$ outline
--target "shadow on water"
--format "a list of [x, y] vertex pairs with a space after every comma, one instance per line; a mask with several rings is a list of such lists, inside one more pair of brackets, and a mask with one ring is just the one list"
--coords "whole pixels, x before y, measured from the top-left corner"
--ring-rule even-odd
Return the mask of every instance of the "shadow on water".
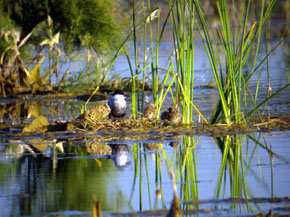
[[90, 137], [82, 137], [76, 142], [69, 139], [61, 142], [52, 141], [44, 143], [26, 143], [28, 142], [2, 140], [0, 166], [1, 170], [0, 181], [0, 209], [3, 216], [31, 216], [38, 215], [91, 216], [94, 195], [101, 204], [103, 214], [138, 212], [137, 215], [164, 215], [168, 212], [173, 195], [173, 190], [168, 171], [171, 167], [175, 175], [175, 183], [177, 187], [177, 194], [181, 201], [181, 208], [184, 214], [212, 215], [227, 216], [250, 215], [272, 211], [274, 213], [290, 214], [289, 207], [290, 202], [289, 193], [289, 164], [288, 133], [279, 135], [280, 131], [272, 134], [253, 133], [249, 135], [231, 135], [222, 137], [192, 136], [180, 136], [173, 139], [160, 141], [148, 140], [140, 142], [128, 141], [124, 143], [120, 141], [103, 143]]

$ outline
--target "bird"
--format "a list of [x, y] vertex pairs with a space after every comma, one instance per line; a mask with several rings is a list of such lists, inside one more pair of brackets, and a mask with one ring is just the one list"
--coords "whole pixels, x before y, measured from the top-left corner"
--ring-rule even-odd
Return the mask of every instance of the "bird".
[[182, 116], [179, 112], [176, 107], [172, 105], [173, 106], [171, 106], [165, 111], [161, 114], [161, 120], [166, 121], [172, 122], [175, 123], [180, 123], [182, 118]]
[[125, 116], [126, 114], [127, 104], [125, 98], [126, 100], [126, 96], [125, 96], [123, 91], [121, 90], [116, 90], [113, 94], [111, 98], [109, 99], [108, 104], [111, 110], [110, 114], [109, 115], [110, 118], [121, 118]]
[[150, 120], [155, 120], [157, 115], [157, 109], [155, 105], [156, 104], [151, 104], [147, 106], [144, 110], [144, 117]]
[[83, 121], [92, 120], [101, 120], [108, 116], [109, 112], [110, 114], [110, 109], [107, 103], [103, 104], [97, 105], [96, 106], [86, 111], [79, 116], [76, 120], [85, 120]]

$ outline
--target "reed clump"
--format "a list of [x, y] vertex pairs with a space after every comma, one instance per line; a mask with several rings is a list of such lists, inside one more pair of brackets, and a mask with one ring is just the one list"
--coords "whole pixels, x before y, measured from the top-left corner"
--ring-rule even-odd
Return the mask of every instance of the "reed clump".
[[[228, 1], [224, 0], [218, 0], [216, 6], [218, 11], [219, 23], [218, 28], [214, 28], [206, 12], [202, 6], [199, 0], [195, 0], [194, 3], [198, 20], [194, 17], [196, 25], [204, 44], [219, 93], [220, 99], [212, 116], [210, 122], [211, 124], [222, 123], [229, 125], [235, 124], [248, 123], [248, 118], [255, 113], [262, 120], [259, 108], [266, 104], [272, 98], [288, 87], [288, 84], [272, 94], [268, 91], [271, 89], [269, 81], [267, 98], [259, 104], [257, 102], [257, 94], [259, 89], [260, 79], [255, 85], [255, 96], [250, 90], [249, 85], [250, 81], [254, 74], [259, 74], [259, 79], [262, 72], [261, 68], [268, 60], [269, 55], [280, 45], [283, 39], [278, 42], [269, 52], [266, 48], [265, 56], [259, 63], [257, 56], [260, 49], [260, 45], [263, 26], [269, 17], [270, 13], [274, 6], [276, 1], [272, 0], [266, 4], [265, 0], [260, 1], [260, 12], [258, 20], [250, 23], [249, 18], [249, 13], [252, 1], [242, 2], [238, 12], [234, 0], [231, 5], [232, 13], [237, 14], [236, 18], [238, 25], [237, 30], [232, 28], [233, 24], [229, 14], [230, 13]], [[250, 75], [246, 75], [243, 71], [252, 51], [254, 53], [253, 57], [252, 65], [250, 69]], [[246, 97], [250, 98], [253, 108], [249, 108]], [[221, 61], [223, 56], [226, 61]], [[268, 73], [267, 78], [270, 79]], [[191, 11], [192, 15], [195, 12]]]
[[[193, 113], [196, 112], [203, 119], [203, 123], [237, 125], [248, 123], [250, 115], [257, 114], [262, 121], [259, 108], [263, 106], [272, 98], [288, 87], [289, 84], [272, 94], [268, 94], [266, 99], [258, 105], [257, 100], [257, 94], [260, 84], [259, 79], [256, 85], [256, 96], [250, 91], [249, 82], [254, 75], [261, 72], [261, 68], [268, 60], [269, 55], [282, 43], [283, 38], [279, 43], [266, 53], [264, 58], [259, 63], [257, 57], [260, 50], [260, 44], [263, 27], [275, 4], [276, 0], [272, 0], [267, 3], [263, 0], [259, 4], [260, 13], [257, 21], [250, 22], [249, 13], [252, 1], [240, 2], [238, 8], [234, 1], [230, 4], [225, 0], [216, 1], [216, 9], [218, 17], [218, 28], [214, 27], [211, 19], [199, 0], [189, 1], [177, 1], [169, 0], [169, 11], [162, 24], [160, 20], [160, 8], [152, 10], [149, 1], [142, 1], [142, 17], [140, 21], [137, 19], [136, 4], [133, 0], [132, 25], [132, 30], [118, 51], [123, 49], [126, 55], [131, 73], [132, 105], [132, 117], [137, 118], [137, 114], [143, 112], [144, 106], [144, 90], [147, 71], [151, 77], [153, 102], [157, 109], [158, 118], [165, 98], [170, 93], [172, 102], [182, 113], [182, 123], [189, 124], [193, 122]], [[220, 99], [209, 121], [204, 117], [195, 105], [193, 100], [194, 94], [194, 43], [196, 37], [193, 32], [197, 29], [204, 44], [219, 94]], [[172, 57], [165, 74], [160, 74], [165, 70], [160, 68], [159, 51], [161, 42], [164, 36], [165, 28], [170, 22], [174, 48]], [[133, 39], [134, 63], [130, 58], [126, 49], [126, 42], [131, 38]], [[243, 71], [249, 58], [254, 52], [250, 74], [246, 75]], [[247, 97], [251, 99], [252, 109], [247, 105]], [[233, 13], [235, 18], [233, 23], [229, 13]], [[157, 31], [153, 32], [153, 25], [157, 25]], [[233, 28], [233, 24], [237, 24], [238, 28]]]

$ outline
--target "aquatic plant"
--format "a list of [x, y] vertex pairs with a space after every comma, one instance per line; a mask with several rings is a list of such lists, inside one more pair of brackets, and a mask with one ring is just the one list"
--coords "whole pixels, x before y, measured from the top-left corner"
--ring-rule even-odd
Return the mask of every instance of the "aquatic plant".
[[[132, 28], [128, 35], [116, 53], [104, 77], [105, 78], [117, 56], [123, 51], [127, 57], [129, 68], [131, 73], [132, 107], [132, 117], [136, 118], [138, 113], [142, 112], [144, 108], [144, 98], [145, 72], [149, 70], [152, 82], [152, 94], [154, 103], [157, 108], [157, 119], [166, 96], [170, 92], [173, 103], [179, 107], [181, 104], [183, 117], [182, 123], [191, 123], [194, 110], [200, 115], [204, 123], [208, 123], [193, 102], [194, 90], [194, 28], [197, 27], [205, 47], [219, 93], [220, 99], [211, 117], [210, 124], [220, 123], [224, 123], [228, 125], [235, 124], [244, 124], [248, 120], [249, 116], [257, 112], [261, 120], [262, 119], [258, 109], [283, 90], [290, 86], [288, 84], [279, 90], [271, 95], [270, 92], [271, 86], [268, 87], [269, 92], [268, 96], [264, 101], [257, 105], [257, 95], [259, 88], [259, 79], [256, 85], [255, 97], [250, 91], [248, 84], [254, 74], [261, 73], [260, 69], [264, 62], [268, 61], [269, 55], [282, 43], [283, 39], [269, 51], [265, 54], [265, 58], [257, 64], [257, 58], [261, 37], [262, 27], [267, 19], [276, 1], [272, 0], [265, 7], [265, 0], [261, 1], [259, 23], [255, 22], [251, 23], [251, 28], [247, 27], [249, 20], [249, 13], [251, 2], [241, 3], [239, 12], [237, 12], [236, 5], [232, 1], [232, 8], [234, 14], [238, 14], [237, 18], [238, 26], [237, 30], [232, 28], [233, 23], [230, 22], [229, 9], [226, 0], [221, 0], [217, 1], [217, 6], [220, 28], [213, 28], [211, 21], [207, 13], [199, 0], [192, 1], [175, 1], [171, 0], [168, 4], [170, 9], [163, 24], [160, 24], [160, 9], [151, 10], [150, 0], [145, 7], [145, 1], [142, 1], [142, 16], [141, 21], [137, 21], [136, 4], [133, 0], [132, 24]], [[163, 35], [164, 31], [169, 19], [171, 21], [174, 50], [174, 61], [170, 62], [162, 81], [160, 80], [161, 74], [159, 66], [159, 48]], [[254, 51], [253, 65], [248, 76], [243, 73], [245, 64], [249, 57], [251, 51]], [[126, 48], [126, 44], [131, 37], [133, 38], [134, 63], [132, 64], [131, 59]], [[143, 65], [139, 58], [141, 49], [139, 41], [143, 33]], [[153, 36], [152, 25], [153, 18], [157, 20], [157, 29], [155, 37]], [[248, 95], [254, 107], [251, 111], [248, 107], [247, 101]], [[150, 40], [150, 46], [148, 49], [146, 34], [149, 29]], [[142, 87], [140, 88], [139, 84], [140, 74], [142, 77]], [[225, 62], [222, 61], [222, 56], [225, 56]], [[148, 58], [147, 50], [152, 58]], [[98, 83], [101, 84], [104, 78]]]
[[[237, 135], [220, 137], [216, 137], [215, 140], [222, 153], [222, 159], [217, 183], [214, 196], [217, 198], [224, 197], [227, 187], [230, 191], [230, 197], [235, 198], [242, 198], [248, 201], [253, 197], [254, 197], [252, 191], [247, 183], [246, 177], [250, 170], [253, 174], [254, 169], [252, 168], [253, 162], [252, 161], [256, 160], [259, 165], [260, 174], [255, 174], [255, 177], [259, 183], [266, 183], [266, 179], [269, 178], [271, 186], [271, 195], [273, 195], [273, 164], [273, 155], [282, 160], [282, 161], [286, 159], [281, 159], [281, 156], [276, 155], [271, 149], [267, 143], [267, 142], [263, 135], [264, 144], [261, 140], [262, 140], [262, 133], [254, 133], [251, 135]], [[269, 161], [271, 165], [271, 172], [270, 177], [264, 177], [263, 171], [258, 153], [257, 154], [258, 147], [262, 147], [260, 148], [269, 155]], [[259, 205], [251, 203], [246, 203], [245, 205], [241, 204], [232, 205], [232, 208], [236, 209], [239, 206], [244, 206], [248, 212], [254, 212], [256, 207]], [[251, 141], [253, 145], [249, 145]], [[246, 149], [246, 153], [242, 152]], [[258, 156], [255, 160], [254, 156]]]
[[[125, 25], [126, 16], [121, 15], [119, 5], [119, 1], [104, 1], [88, 0], [84, 5], [83, 1], [75, 1], [69, 4], [65, 1], [61, 1], [46, 3], [38, 3], [33, 4], [29, 1], [24, 3], [14, 2], [16, 4], [11, 4], [7, 1], [2, 1], [0, 5], [0, 61], [1, 73], [0, 78], [1, 92], [1, 96], [12, 95], [23, 92], [50, 91], [54, 90], [59, 91], [65, 82], [66, 87], [74, 85], [74, 78], [66, 80], [69, 76], [71, 66], [75, 63], [76, 50], [86, 49], [86, 65], [84, 70], [80, 70], [81, 77], [76, 75], [79, 89], [82, 82], [89, 78], [100, 79], [101, 72], [99, 76], [95, 76], [100, 70], [93, 72], [91, 65], [95, 66], [92, 60], [92, 56], [96, 57], [98, 63], [107, 60], [108, 54], [119, 43], [121, 31]], [[48, 57], [47, 64], [42, 64], [44, 56]], [[78, 52], [78, 58], [84, 52]], [[103, 65], [100, 64], [97, 69], [100, 69]]]
[[[37, 55], [37, 60], [32, 68], [28, 67], [24, 60], [21, 56], [21, 49], [27, 42], [32, 35], [33, 31], [28, 34], [24, 39], [20, 40], [20, 32], [14, 29], [1, 32], [0, 39], [7, 42], [7, 44], [3, 51], [1, 52], [0, 63], [2, 70], [1, 69], [0, 78], [1, 86], [0, 95], [4, 96], [9, 95], [13, 95], [21, 92], [30, 91], [33, 93], [40, 90], [45, 90], [47, 83], [47, 79], [50, 74], [55, 70], [57, 66], [57, 62], [49, 67], [48, 72], [41, 76], [41, 68], [43, 61], [44, 63], [45, 56]], [[48, 39], [44, 40], [40, 45], [49, 45], [50, 52], [53, 49], [54, 45], [58, 43], [59, 33]], [[57, 84], [60, 85], [62, 84], [67, 74], [65, 73], [62, 78]]]
[[187, 101], [193, 102], [194, 75], [194, 34], [193, 36], [194, 28], [194, 18], [193, 20], [194, 13], [190, 13], [188, 18], [187, 14], [189, 10], [193, 11], [194, 7], [193, 2], [189, 2], [187, 5], [185, 1], [174, 1], [170, 0], [169, 3], [171, 13], [170, 13], [172, 29], [174, 49], [175, 53], [175, 63], [178, 76], [176, 84], [176, 103], [182, 105], [183, 123], [189, 123], [192, 121], [193, 105]]
[[[174, 103], [182, 106], [183, 119], [183, 123], [191, 123], [193, 110], [196, 110], [206, 124], [207, 121], [198, 110], [193, 102], [194, 74], [194, 28], [197, 27], [204, 44], [213, 73], [217, 86], [219, 92], [220, 100], [211, 118], [210, 123], [243, 124], [253, 113], [257, 112], [261, 119], [258, 108], [264, 105], [273, 97], [289, 86], [289, 84], [282, 88], [272, 95], [268, 93], [268, 97], [261, 103], [257, 105], [257, 95], [259, 88], [259, 79], [256, 85], [255, 97], [249, 90], [248, 83], [254, 74], [261, 73], [260, 69], [264, 62], [268, 60], [269, 55], [279, 46], [283, 39], [275, 46], [271, 50], [266, 52], [264, 59], [257, 63], [257, 57], [260, 46], [262, 28], [270, 13], [276, 1], [272, 0], [266, 7], [265, 0], [261, 2], [259, 22], [253, 22], [250, 28], [246, 28], [249, 22], [249, 13], [251, 2], [241, 3], [239, 12], [238, 13], [234, 1], [231, 6], [233, 13], [237, 14], [238, 29], [233, 29], [229, 14], [229, 6], [226, 0], [221, 0], [217, 1], [217, 6], [220, 28], [214, 29], [207, 13], [199, 0], [192, 1], [172, 1], [168, 2], [170, 9], [164, 23], [160, 26], [159, 10], [156, 10], [157, 24], [156, 42], [153, 38], [151, 16], [146, 16], [144, 1], [142, 2], [143, 12], [144, 41], [143, 48], [143, 69], [138, 70], [137, 39], [136, 31], [137, 27], [134, 23], [135, 17], [135, 8], [133, 11], [133, 31], [135, 67], [135, 74], [130, 64], [132, 75], [132, 90], [137, 91], [134, 85], [139, 73], [143, 71], [143, 82], [145, 77], [144, 73], [148, 65], [151, 64], [152, 88], [152, 93], [154, 101], [159, 113], [165, 96], [170, 91]], [[171, 21], [174, 50], [174, 63], [169, 64], [168, 70], [162, 82], [159, 81], [160, 73], [158, 66], [159, 64], [159, 48], [162, 38], [165, 26], [169, 17]], [[150, 63], [145, 65], [146, 57], [146, 24], [148, 23], [150, 35], [150, 48], [151, 58]], [[254, 51], [253, 65], [249, 76], [247, 78], [243, 73], [243, 69], [250, 55], [250, 51]], [[254, 107], [252, 110], [248, 110], [246, 97], [249, 96]], [[133, 101], [132, 110], [135, 111], [136, 105], [135, 100], [144, 98], [137, 98], [132, 91]], [[147, 3], [147, 14], [154, 14], [151, 11], [150, 0]], [[223, 54], [225, 57], [225, 62], [221, 61]], [[137, 111], [142, 111], [141, 107], [139, 106]], [[272, 89], [269, 84], [268, 90]], [[168, 89], [165, 91], [166, 84]], [[221, 52], [219, 42], [221, 45]]]
[[[289, 86], [289, 84], [279, 90], [271, 96], [266, 99], [260, 104], [256, 105], [256, 98], [254, 99], [248, 88], [248, 83], [252, 76], [257, 72], [264, 62], [273, 51], [282, 41], [282, 40], [269, 52], [265, 55], [266, 57], [257, 64], [257, 56], [259, 49], [262, 28], [272, 9], [276, 1], [271, 0], [266, 8], [265, 0], [261, 1], [260, 17], [258, 24], [253, 22], [250, 29], [246, 29], [249, 21], [249, 12], [251, 1], [241, 4], [239, 19], [240, 24], [237, 33], [231, 28], [231, 21], [230, 23], [228, 4], [226, 0], [221, 0], [217, 1], [217, 6], [220, 22], [220, 28], [214, 29], [210, 20], [207, 14], [203, 8], [199, 0], [195, 0], [194, 2], [199, 21], [195, 20], [196, 25], [199, 31], [207, 53], [220, 96], [220, 100], [211, 118], [210, 123], [225, 123], [229, 125], [233, 123], [240, 124], [244, 122], [252, 113], [257, 112], [258, 108], [265, 104], [271, 98], [276, 95]], [[248, 59], [251, 50], [255, 51], [253, 64], [250, 75], [246, 78], [242, 72], [243, 67]], [[242, 108], [243, 102], [243, 93], [247, 93], [250, 97], [254, 106], [254, 110], [243, 112]], [[221, 55], [225, 55], [225, 64], [221, 60]], [[218, 43], [222, 44], [222, 52], [219, 51]], [[256, 94], [258, 90], [259, 82], [256, 83]], [[234, 0], [231, 5], [235, 8]], [[244, 101], [245, 106], [247, 107], [246, 101]], [[191, 11], [192, 15], [195, 12]]]
[[[150, 0], [147, 3], [147, 9], [143, 0], [142, 2], [143, 20], [140, 22], [143, 26], [143, 68], [139, 69], [140, 65], [138, 61], [137, 32], [139, 25], [136, 25], [135, 0], [133, 2], [133, 12], [132, 16], [133, 22], [132, 30], [133, 38], [133, 43], [135, 66], [135, 72], [132, 66], [129, 56], [126, 50], [125, 51], [132, 77], [132, 115], [135, 119], [136, 105], [136, 101], [139, 102], [138, 107], [138, 112], [142, 112], [144, 107], [144, 92], [145, 72], [148, 67], [151, 75], [153, 101], [157, 108], [157, 117], [158, 117], [163, 103], [168, 92], [170, 92], [172, 97], [173, 102], [178, 108], [180, 103], [182, 105], [183, 119], [183, 123], [191, 123], [193, 109], [197, 110], [199, 114], [203, 117], [204, 121], [207, 122], [192, 102], [193, 100], [194, 74], [193, 65], [193, 28], [194, 20], [186, 18], [185, 13], [189, 10], [185, 10], [187, 6], [183, 1], [177, 2], [173, 1], [169, 1], [170, 10], [166, 16], [165, 21], [160, 25], [160, 9], [151, 10]], [[165, 74], [162, 81], [160, 80], [161, 70], [159, 67], [159, 49], [167, 23], [170, 17], [173, 29], [175, 64], [172, 60]], [[139, 89], [136, 89], [135, 83], [138, 82], [138, 77], [141, 72], [143, 76], [142, 97], [139, 96]], [[152, 22], [155, 18], [157, 21], [157, 29], [155, 37], [153, 35]], [[150, 47], [147, 49], [147, 43], [146, 33], [149, 28], [149, 37]], [[149, 50], [151, 58], [148, 60], [146, 51]]]
[[[197, 168], [197, 164], [195, 152], [195, 147], [201, 137], [183, 136], [182, 142], [183, 141], [182, 147], [183, 147], [177, 157], [177, 162], [180, 172], [181, 192], [182, 197], [183, 201], [193, 200], [199, 199], [198, 180]], [[185, 204], [184, 209], [196, 209], [199, 207], [197, 206], [190, 206], [186, 205]]]

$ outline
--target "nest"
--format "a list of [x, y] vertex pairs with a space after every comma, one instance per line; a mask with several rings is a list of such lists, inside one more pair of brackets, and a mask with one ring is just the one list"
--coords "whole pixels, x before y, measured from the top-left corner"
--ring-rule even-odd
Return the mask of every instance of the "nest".
[[72, 121], [69, 126], [71, 126], [67, 129], [71, 130], [73, 128], [86, 129], [95, 130], [93, 131], [106, 130], [125, 130], [136, 131], [152, 129], [158, 129], [163, 128], [167, 125], [166, 122], [161, 121], [151, 120], [145, 118], [139, 119], [120, 119], [115, 120], [107, 119], [100, 120], [96, 119], [92, 119], [88, 117], [86, 117], [85, 121], [81, 120], [82, 121], [76, 120]]

